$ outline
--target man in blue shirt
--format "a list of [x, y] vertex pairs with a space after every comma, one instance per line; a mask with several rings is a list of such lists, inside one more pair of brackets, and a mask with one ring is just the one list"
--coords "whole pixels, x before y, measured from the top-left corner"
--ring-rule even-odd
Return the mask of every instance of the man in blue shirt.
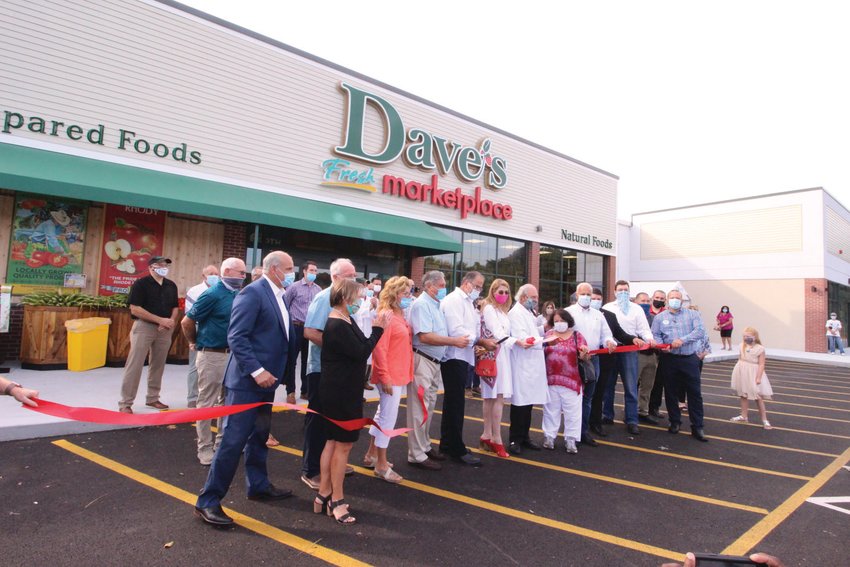
[[671, 344], [670, 350], [661, 352], [659, 359], [659, 372], [665, 383], [665, 398], [670, 424], [668, 431], [672, 434], [678, 434], [681, 424], [681, 412], [678, 405], [677, 392], [681, 389], [686, 390], [689, 416], [693, 438], [703, 442], [707, 442], [703, 429], [703, 404], [700, 381], [700, 360], [699, 353], [703, 352], [706, 333], [698, 312], [688, 309], [682, 309], [682, 294], [677, 290], [671, 290], [667, 296], [668, 302], [666, 310], [655, 316], [652, 325], [652, 332], [656, 343]]
[[[218, 282], [212, 285], [199, 296], [181, 322], [182, 331], [189, 344], [190, 350], [196, 353], [195, 360], [198, 372], [198, 392], [197, 407], [210, 407], [223, 404], [224, 394], [222, 386], [229, 352], [227, 336], [233, 302], [245, 279], [246, 267], [240, 258], [227, 258], [221, 265], [221, 276]], [[218, 422], [219, 433], [214, 442], [211, 427], [211, 420], [199, 420], [196, 424], [198, 443], [197, 457], [203, 466], [209, 466], [221, 437], [221, 428]]]

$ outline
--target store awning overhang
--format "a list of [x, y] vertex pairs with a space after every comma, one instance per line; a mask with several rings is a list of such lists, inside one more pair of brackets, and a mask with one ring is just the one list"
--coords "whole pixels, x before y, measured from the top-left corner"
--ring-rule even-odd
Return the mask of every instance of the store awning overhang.
[[157, 209], [171, 212], [268, 225], [367, 240], [391, 243], [415, 247], [421, 255], [461, 252], [462, 244], [422, 221], [229, 184], [6, 143], [0, 143], [0, 188], [98, 202]]

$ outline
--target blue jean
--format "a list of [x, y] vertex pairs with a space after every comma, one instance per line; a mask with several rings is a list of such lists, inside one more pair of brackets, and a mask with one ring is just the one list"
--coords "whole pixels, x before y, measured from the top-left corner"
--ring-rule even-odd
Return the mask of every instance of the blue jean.
[[844, 353], [844, 349], [843, 342], [840, 336], [835, 336], [829, 335], [827, 336], [828, 342], [828, 352], [833, 353], [837, 347], [842, 354]]
[[[599, 382], [592, 382], [584, 386], [583, 390], [581, 436], [584, 437], [589, 429], [589, 425], [592, 408], [592, 402], [597, 384]], [[597, 377], [599, 378], [601, 374], [600, 367], [600, 362], [598, 356], [593, 356], [591, 360], [594, 366]]]
[[[245, 456], [246, 483], [248, 496], [267, 491], [271, 483], [268, 478], [267, 465], [268, 449], [266, 445], [270, 429], [271, 405], [267, 404], [256, 408], [224, 417], [222, 425], [223, 433], [220, 445], [214, 456], [206, 483], [198, 498], [196, 506], [203, 508], [219, 505], [229, 489], [238, 467], [240, 458], [243, 452]], [[274, 401], [274, 393], [237, 390], [227, 390], [225, 397], [225, 405], [233, 405]]]
[[625, 402], [625, 423], [630, 424], [638, 424], [638, 395], [637, 388], [638, 352], [616, 353], [616, 370], [606, 386], [603, 408], [603, 418], [614, 419], [614, 411], [613, 407], [616, 383], [618, 373], [623, 383]]

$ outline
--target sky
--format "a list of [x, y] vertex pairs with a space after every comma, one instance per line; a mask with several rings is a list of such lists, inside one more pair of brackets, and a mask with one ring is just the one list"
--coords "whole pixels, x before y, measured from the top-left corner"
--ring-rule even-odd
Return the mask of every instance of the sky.
[[618, 217], [627, 221], [633, 213], [821, 186], [850, 209], [850, 61], [850, 33], [846, 32], [850, 5], [839, 1], [599, 1], [523, 2], [494, 0], [368, 1], [184, 0], [185, 4], [416, 95], [619, 176]]

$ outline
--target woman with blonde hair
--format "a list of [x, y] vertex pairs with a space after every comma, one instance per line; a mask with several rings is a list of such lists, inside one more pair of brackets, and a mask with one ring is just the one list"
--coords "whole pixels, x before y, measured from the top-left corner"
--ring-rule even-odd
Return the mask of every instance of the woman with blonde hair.
[[764, 429], [772, 429], [768, 420], [764, 400], [771, 399], [773, 392], [765, 371], [765, 349], [761, 343], [758, 331], [752, 327], [747, 327], [743, 332], [743, 338], [740, 348], [740, 357], [732, 372], [731, 383], [732, 388], [740, 398], [741, 414], [730, 419], [734, 422], [748, 423], [749, 399], [756, 399]]
[[[392, 315], [381, 339], [377, 343], [373, 352], [373, 369], [370, 381], [377, 386], [380, 399], [374, 420], [385, 431], [395, 428], [401, 396], [407, 386], [413, 379], [412, 329], [404, 317], [404, 311], [411, 301], [411, 292], [414, 282], [403, 276], [396, 276], [387, 281], [380, 294], [377, 314], [391, 313]], [[364, 457], [364, 466], [374, 469], [375, 476], [391, 483], [399, 483], [404, 479], [395, 472], [387, 459], [387, 450], [390, 439], [376, 427], [372, 426], [369, 431], [371, 437], [369, 449]]]
[[510, 286], [504, 279], [495, 279], [491, 285], [487, 296], [482, 302], [482, 321], [481, 338], [494, 338], [498, 344], [495, 355], [497, 373], [495, 377], [481, 377], [481, 396], [483, 400], [483, 411], [484, 431], [479, 441], [482, 449], [496, 453], [499, 457], [509, 458], [501, 437], [501, 424], [504, 400], [512, 397], [512, 383], [510, 350], [517, 339], [510, 336], [510, 323], [508, 315], [512, 303]]

